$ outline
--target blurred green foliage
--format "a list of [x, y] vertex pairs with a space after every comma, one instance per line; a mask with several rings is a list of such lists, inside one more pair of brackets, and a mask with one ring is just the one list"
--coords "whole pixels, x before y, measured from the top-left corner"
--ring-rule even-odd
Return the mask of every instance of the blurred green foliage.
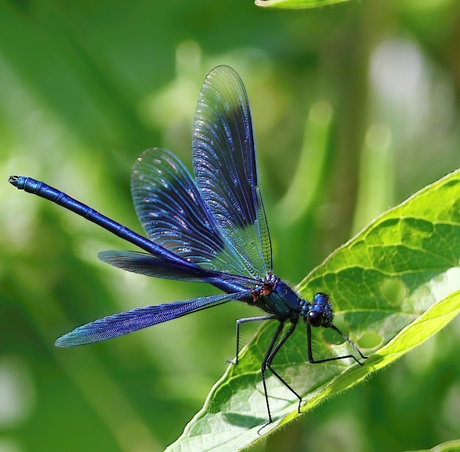
[[[251, 1], [227, 2], [196, 1], [156, 2], [61, 2], [4, 1], [0, 5], [0, 159], [2, 182], [0, 188], [0, 452], [159, 451], [176, 439], [198, 408], [234, 353], [234, 320], [255, 312], [236, 303], [190, 316], [113, 341], [71, 350], [55, 349], [53, 340], [77, 325], [123, 309], [214, 293], [210, 287], [150, 279], [113, 269], [96, 260], [98, 250], [131, 248], [113, 236], [45, 201], [20, 193], [6, 183], [9, 174], [24, 174], [40, 178], [140, 232], [129, 194], [130, 169], [137, 155], [147, 147], [162, 146], [174, 151], [190, 166], [191, 127], [198, 92], [206, 72], [217, 64], [230, 64], [240, 73], [247, 87], [253, 111], [261, 184], [273, 238], [276, 274], [295, 283], [374, 216], [460, 165], [459, 95], [460, 5], [456, 0], [367, 0], [307, 11], [268, 11], [254, 6]], [[361, 385], [324, 404], [253, 451], [388, 451], [425, 449], [460, 436], [460, 361], [458, 357], [460, 322], [456, 321], [422, 347]], [[309, 175], [307, 181], [298, 176], [298, 165]]]

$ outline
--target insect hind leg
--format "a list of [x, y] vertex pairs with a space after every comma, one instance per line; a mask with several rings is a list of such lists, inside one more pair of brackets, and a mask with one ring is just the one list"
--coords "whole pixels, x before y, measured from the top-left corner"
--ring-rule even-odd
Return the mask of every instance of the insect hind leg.
[[262, 316], [246, 318], [238, 319], [236, 322], [236, 350], [235, 359], [231, 360], [227, 360], [227, 362], [236, 365], [238, 362], [239, 349], [240, 339], [240, 326], [245, 323], [256, 322], [269, 320], [273, 320], [276, 318], [272, 315], [268, 315], [266, 316]]

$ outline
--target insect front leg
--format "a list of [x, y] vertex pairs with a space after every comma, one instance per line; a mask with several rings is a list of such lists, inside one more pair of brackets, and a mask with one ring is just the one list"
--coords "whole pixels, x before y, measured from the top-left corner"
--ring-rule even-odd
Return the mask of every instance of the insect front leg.
[[[312, 350], [311, 327], [308, 323], [307, 325], [307, 340], [308, 356], [308, 360], [311, 364], [315, 364], [344, 359], [351, 358], [362, 367], [364, 365], [352, 354], [328, 358], [317, 360], [314, 359]], [[344, 339], [353, 346], [353, 347], [360, 355], [363, 359], [367, 359], [356, 346], [353, 342], [350, 341], [348, 337], [341, 332], [338, 328], [331, 325], [332, 328], [340, 334], [341, 334]]]

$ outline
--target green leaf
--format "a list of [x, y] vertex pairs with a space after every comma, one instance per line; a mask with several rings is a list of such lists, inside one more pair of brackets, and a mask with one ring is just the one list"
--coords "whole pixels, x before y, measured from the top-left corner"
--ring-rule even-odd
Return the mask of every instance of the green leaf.
[[460, 451], [460, 440], [453, 440], [438, 445], [430, 449], [419, 450], [415, 451], [410, 451], [413, 452], [455, 452]]
[[[302, 412], [306, 412], [327, 398], [344, 390], [363, 380], [372, 372], [386, 366], [435, 334], [460, 312], [460, 169], [417, 193], [400, 205], [384, 213], [355, 237], [328, 257], [324, 263], [312, 271], [296, 288], [307, 301], [318, 291], [328, 292], [334, 304], [335, 321], [369, 357], [362, 367], [350, 360], [342, 360], [314, 365], [308, 363], [305, 332], [301, 326], [280, 351], [274, 361], [274, 367], [303, 398]], [[242, 352], [237, 366], [230, 365], [225, 374], [212, 389], [203, 408], [186, 427], [181, 437], [166, 450], [171, 451], [206, 450], [235, 451], [246, 447], [282, 425], [296, 418], [298, 401], [288, 389], [272, 376], [267, 379], [270, 405], [274, 422], [258, 431], [268, 418], [261, 380], [260, 365], [276, 326], [276, 322], [266, 322], [253, 340]], [[354, 353], [347, 343], [336, 344], [341, 337], [325, 329], [315, 330], [314, 353], [316, 357]]]
[[255, 3], [257, 6], [274, 8], [295, 9], [305, 9], [323, 7], [325, 6], [344, 2], [350, 0], [255, 0]]

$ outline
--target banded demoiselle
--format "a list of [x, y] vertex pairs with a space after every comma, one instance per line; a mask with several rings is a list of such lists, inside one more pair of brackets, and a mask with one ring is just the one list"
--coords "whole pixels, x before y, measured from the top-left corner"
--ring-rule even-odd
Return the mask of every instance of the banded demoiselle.
[[272, 320], [279, 322], [261, 362], [261, 372], [269, 424], [272, 420], [266, 382], [267, 369], [299, 399], [298, 412], [303, 398], [272, 368], [273, 360], [302, 319], [306, 326], [308, 359], [311, 364], [350, 358], [363, 365], [353, 354], [315, 359], [312, 350], [312, 328], [331, 328], [341, 335], [362, 358], [367, 359], [352, 341], [333, 324], [333, 310], [328, 295], [321, 293], [315, 294], [312, 302], [303, 299], [288, 285], [273, 274], [271, 239], [258, 180], [251, 112], [245, 88], [238, 74], [229, 66], [217, 66], [206, 76], [200, 93], [194, 122], [192, 146], [194, 178], [174, 154], [164, 149], [154, 148], [146, 150], [137, 160], [132, 171], [131, 188], [135, 209], [148, 238], [142, 236], [45, 183], [23, 176], [11, 176], [8, 181], [18, 188], [52, 201], [97, 224], [144, 251], [103, 251], [97, 255], [102, 261], [124, 270], [148, 276], [184, 281], [206, 282], [222, 290], [223, 294], [139, 308], [112, 315], [83, 325], [59, 338], [55, 344], [60, 347], [76, 346], [109, 339], [205, 309], [233, 301], [240, 301], [264, 310], [264, 315], [241, 319], [236, 322], [236, 358], [230, 362], [238, 363], [240, 326], [245, 323]]

